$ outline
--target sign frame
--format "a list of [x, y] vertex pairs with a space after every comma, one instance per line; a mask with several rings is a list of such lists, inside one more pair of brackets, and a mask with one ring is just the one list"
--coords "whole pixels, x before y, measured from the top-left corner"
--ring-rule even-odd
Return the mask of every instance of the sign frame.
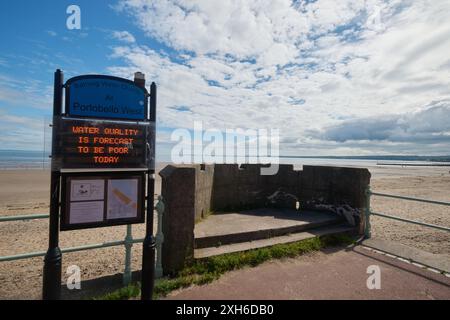
[[[113, 76], [105, 75], [87, 74], [89, 75], [82, 75], [73, 77], [67, 80], [64, 85], [65, 91], [64, 114], [71, 117], [81, 118], [88, 119], [103, 119], [121, 121], [148, 121], [149, 110], [148, 100], [149, 94], [146, 88], [138, 85], [133, 81], [126, 79]], [[144, 101], [144, 113], [143, 117], [138, 119], [134, 118], [114, 117], [108, 117], [94, 116], [84, 115], [70, 114], [70, 108], [71, 86], [74, 82], [81, 80], [96, 80], [94, 79], [103, 80], [109, 80], [134, 86], [137, 89], [141, 90], [143, 93], [145, 98]]]
[[[115, 172], [78, 172], [62, 173], [61, 192], [61, 208], [60, 231], [65, 231], [85, 229], [124, 225], [129, 224], [136, 224], [145, 222], [145, 201], [146, 197], [145, 192], [145, 171], [119, 171]], [[77, 223], [70, 223], [70, 204], [74, 201], [70, 201], [70, 182], [76, 180], [104, 180], [104, 185], [103, 208], [103, 220], [99, 222]], [[109, 219], [107, 218], [108, 188], [108, 180], [125, 180], [134, 179], [138, 179], [137, 192], [137, 213], [136, 217], [129, 218]]]
[[[135, 168], [130, 170], [110, 171], [99, 169], [91, 169], [85, 168], [75, 172], [65, 172], [65, 169], [58, 165], [57, 152], [58, 128], [54, 126], [52, 132], [52, 145], [50, 191], [50, 207], [48, 247], [44, 260], [44, 264], [42, 288], [42, 299], [47, 300], [59, 300], [61, 296], [62, 260], [62, 252], [59, 246], [59, 232], [65, 230], [73, 230], [134, 223], [145, 223], [145, 235], [142, 246], [141, 291], [141, 300], [152, 300], [154, 285], [156, 243], [153, 231], [155, 176], [155, 156], [157, 88], [155, 81], [150, 84], [150, 94], [145, 87], [145, 75], [139, 71], [135, 73], [134, 82], [126, 79], [102, 75], [84, 75], [71, 78], [64, 85], [64, 73], [58, 68], [54, 74], [53, 115], [53, 125], [58, 122], [61, 117], [69, 117], [116, 121], [121, 122], [148, 122], [154, 124], [154, 134], [148, 138], [147, 144], [150, 160], [145, 171]], [[138, 176], [142, 183], [138, 183], [141, 187], [140, 192], [124, 195], [117, 185], [118, 191], [112, 191], [118, 198], [122, 198], [122, 202], [127, 202], [131, 198], [141, 197], [138, 202], [143, 204], [137, 214], [141, 214], [139, 221], [126, 223], [121, 219], [106, 223], [102, 221], [100, 225], [96, 223], [83, 224], [82, 228], [76, 228], [65, 225], [66, 220], [60, 219], [60, 215], [66, 219], [66, 210], [67, 201], [63, 203], [67, 196], [67, 179], [76, 176], [91, 178], [97, 175], [105, 177], [116, 177], [123, 175], [128, 180], [131, 174]], [[145, 96], [144, 118], [140, 119], [135, 119], [115, 117], [97, 117], [92, 115], [71, 115], [67, 106], [70, 101], [70, 85], [78, 79], [88, 79], [90, 78], [115, 80], [140, 87]], [[94, 201], [102, 196], [98, 194], [91, 194], [87, 197]], [[105, 100], [114, 100], [114, 96], [110, 97], [106, 96]], [[66, 94], [66, 105], [64, 108], [64, 90]], [[77, 195], [80, 200], [85, 190]], [[77, 208], [81, 213], [84, 208]], [[64, 197], [60, 196], [63, 190]], [[94, 211], [99, 209], [93, 206]], [[80, 186], [80, 190], [84, 188]]]

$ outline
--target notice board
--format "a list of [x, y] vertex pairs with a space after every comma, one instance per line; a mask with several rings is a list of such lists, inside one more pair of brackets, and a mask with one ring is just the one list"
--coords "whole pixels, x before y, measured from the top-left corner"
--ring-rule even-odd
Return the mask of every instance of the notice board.
[[62, 186], [61, 193], [62, 201], [60, 230], [70, 230], [99, 227], [127, 224], [142, 223], [145, 219], [144, 214], [145, 202], [145, 172], [111, 172], [105, 173], [97, 172], [95, 173], [64, 173], [62, 176]]

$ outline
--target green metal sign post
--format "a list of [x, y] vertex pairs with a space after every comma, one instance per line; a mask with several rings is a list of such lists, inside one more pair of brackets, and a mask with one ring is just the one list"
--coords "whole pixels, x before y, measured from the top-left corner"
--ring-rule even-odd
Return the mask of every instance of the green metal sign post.
[[[59, 245], [59, 202], [60, 180], [60, 172], [56, 166], [52, 157], [51, 164], [50, 204], [49, 231], [49, 246], [44, 260], [43, 283], [43, 300], [56, 300], [60, 299], [61, 274], [62, 262], [62, 254]], [[62, 113], [63, 95], [63, 75], [62, 71], [58, 69], [55, 73], [54, 80], [53, 122], [54, 124]], [[56, 130], [52, 130], [52, 155], [56, 152], [56, 145], [55, 143], [57, 136]]]
[[[150, 195], [147, 200], [146, 235], [143, 244], [142, 267], [141, 292], [141, 300], [151, 300], [152, 298], [154, 285], [155, 265], [155, 253], [156, 243], [153, 234], [153, 222], [154, 196], [153, 198], [154, 190], [155, 168], [154, 166], [148, 170], [148, 194]], [[150, 121], [156, 122], [156, 98], [157, 94], [156, 84], [152, 82], [150, 93]], [[150, 149], [154, 150], [155, 146], [155, 136], [154, 135], [152, 140]]]

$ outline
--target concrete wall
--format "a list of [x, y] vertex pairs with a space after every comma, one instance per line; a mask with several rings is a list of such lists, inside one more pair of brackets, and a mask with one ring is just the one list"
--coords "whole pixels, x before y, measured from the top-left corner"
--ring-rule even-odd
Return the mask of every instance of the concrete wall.
[[299, 194], [301, 203], [305, 208], [310, 203], [314, 201], [320, 201], [327, 204], [336, 205], [342, 205], [346, 204], [354, 208], [365, 208], [366, 200], [365, 192], [370, 182], [370, 173], [367, 169], [357, 168], [334, 167], [316, 166], [304, 166], [301, 175], [300, 192]]
[[280, 165], [276, 175], [261, 175], [260, 172], [262, 165], [252, 164], [244, 164], [239, 167], [237, 164], [223, 164], [215, 165], [212, 196], [212, 203], [211, 210], [217, 212], [250, 207], [257, 207], [266, 206], [268, 201], [267, 197], [274, 193], [281, 187], [285, 192], [293, 194], [298, 197], [299, 191], [299, 179], [300, 171], [294, 171], [292, 165]]
[[[366, 169], [317, 166], [304, 166], [302, 171], [294, 170], [292, 165], [280, 165], [277, 175], [265, 176], [260, 174], [261, 165], [215, 164], [217, 165], [196, 165], [180, 167], [169, 165], [160, 172], [162, 179], [162, 194], [166, 209], [163, 215], [163, 230], [165, 239], [163, 244], [162, 257], [163, 269], [165, 274], [174, 273], [182, 268], [186, 260], [193, 258], [194, 228], [195, 222], [200, 220], [212, 212], [217, 213], [248, 208], [264, 207], [272, 204], [267, 197], [280, 192], [289, 195], [289, 199], [281, 204], [290, 207], [295, 206], [298, 199], [301, 208], [314, 208], [315, 204], [337, 205], [335, 206], [347, 205], [358, 210], [362, 213], [366, 203], [365, 191], [370, 182], [370, 172]], [[363, 220], [361, 215], [358, 228], [362, 230], [361, 224]]]

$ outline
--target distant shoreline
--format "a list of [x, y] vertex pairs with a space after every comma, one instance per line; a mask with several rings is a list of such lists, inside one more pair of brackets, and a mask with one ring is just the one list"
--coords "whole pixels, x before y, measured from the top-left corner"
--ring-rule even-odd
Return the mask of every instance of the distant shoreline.
[[[436, 167], [450, 167], [450, 155], [432, 156], [410, 156], [394, 155], [372, 156], [298, 156], [280, 155], [280, 163], [287, 163], [297, 165], [319, 165], [342, 166], [361, 166], [366, 167], [383, 166]], [[51, 160], [47, 152], [41, 151], [13, 150], [0, 150], [0, 170], [29, 170], [38, 169], [42, 170], [49, 169]], [[171, 163], [164, 159], [170, 157], [164, 153], [159, 161], [157, 158], [157, 163]], [[249, 160], [243, 156], [241, 159], [236, 159], [238, 163], [245, 163]]]
[[438, 167], [450, 167], [450, 163], [428, 163], [430, 164], [422, 163], [423, 164], [417, 163], [377, 163], [378, 166], [413, 166]]
[[283, 155], [278, 157], [281, 158], [306, 159], [326, 159], [349, 160], [367, 160], [390, 161], [412, 161], [433, 162], [447, 162], [450, 166], [450, 155], [438, 156], [405, 156], [397, 155], [375, 156], [287, 156]]

